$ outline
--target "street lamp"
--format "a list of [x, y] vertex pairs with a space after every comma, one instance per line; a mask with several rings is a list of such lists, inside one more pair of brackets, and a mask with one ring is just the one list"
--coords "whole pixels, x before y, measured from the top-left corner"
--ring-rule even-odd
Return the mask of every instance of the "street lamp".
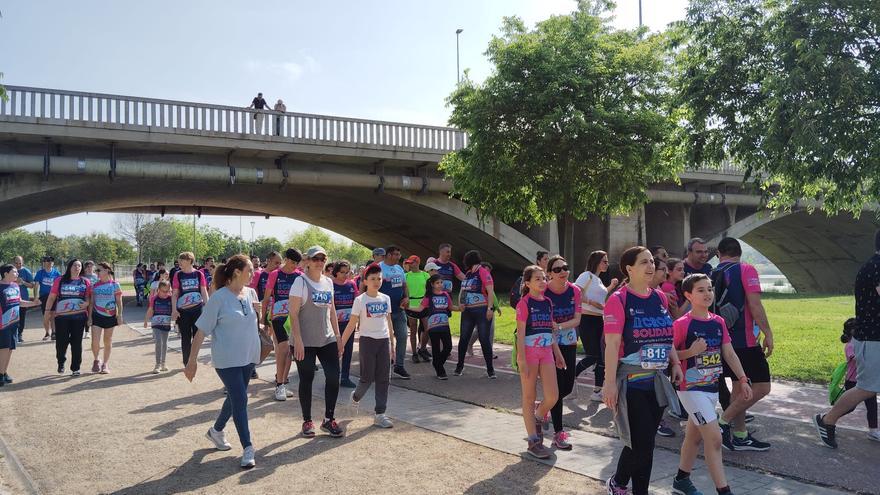
[[643, 24], [642, 19], [642, 0], [638, 0], [639, 12], [639, 27], [642, 27]]
[[251, 253], [253, 256], [254, 244], [254, 233], [255, 221], [251, 221], [250, 223], [251, 227], [251, 248], [250, 246]]
[[460, 28], [456, 30], [456, 57], [457, 77], [457, 81], [460, 85], [460, 56], [459, 41], [460, 35], [464, 29]]

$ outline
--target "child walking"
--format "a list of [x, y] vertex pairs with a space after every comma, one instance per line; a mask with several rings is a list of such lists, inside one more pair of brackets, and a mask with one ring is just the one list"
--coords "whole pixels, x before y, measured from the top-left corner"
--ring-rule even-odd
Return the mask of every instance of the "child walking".
[[432, 364], [435, 370], [437, 380], [448, 380], [448, 376], [444, 366], [452, 350], [452, 342], [449, 324], [449, 317], [452, 311], [460, 311], [460, 307], [453, 305], [451, 295], [444, 290], [444, 278], [438, 274], [434, 274], [426, 281], [426, 292], [427, 296], [423, 298], [418, 311], [427, 315], [425, 319], [425, 323], [431, 343], [432, 353]]
[[[841, 342], [845, 344], [845, 354], [847, 362], [847, 369], [844, 384], [844, 389], [847, 390], [854, 388], [857, 384], [857, 374], [854, 345], [852, 341], [852, 335], [858, 324], [857, 318], [850, 318], [844, 324], [844, 329], [841, 338]], [[869, 429], [868, 438], [875, 441], [880, 441], [880, 430], [878, 430], [878, 408], [876, 396], [868, 398], [864, 401]], [[855, 408], [849, 410], [846, 414], [853, 412]]]
[[359, 383], [351, 395], [351, 402], [357, 404], [375, 382], [375, 414], [374, 425], [383, 428], [392, 428], [393, 424], [386, 414], [391, 364], [394, 354], [394, 345], [390, 337], [391, 333], [389, 329], [393, 327], [391, 319], [391, 301], [389, 296], [379, 292], [383, 280], [381, 267], [377, 264], [371, 264], [365, 271], [362, 280], [366, 287], [366, 291], [355, 298], [348, 323], [343, 334], [337, 343], [340, 356], [344, 351], [346, 342], [353, 334], [356, 328], [360, 329], [359, 349], [360, 371]]
[[750, 399], [752, 394], [750, 383], [734, 350], [724, 320], [719, 316], [709, 312], [709, 308], [714, 301], [714, 292], [709, 278], [704, 274], [691, 274], [682, 281], [682, 292], [691, 305], [691, 310], [673, 323], [673, 343], [681, 362], [684, 378], [679, 384], [677, 393], [689, 417], [681, 450], [679, 470], [673, 481], [673, 492], [682, 495], [696, 495], [701, 494], [689, 478], [702, 441], [706, 465], [713, 480], [719, 495], [731, 493], [722, 463], [722, 440], [716, 410], [718, 399], [718, 382], [722, 372], [722, 359], [736, 375], [746, 399]]
[[[528, 453], [537, 458], [544, 459], [550, 457], [550, 452], [543, 444], [542, 426], [544, 417], [556, 403], [559, 396], [556, 375], [556, 367], [565, 368], [565, 362], [558, 346], [557, 337], [560, 326], [553, 321], [553, 305], [544, 295], [547, 285], [545, 272], [540, 267], [534, 265], [524, 268], [522, 296], [516, 307], [517, 362], [520, 375], [522, 391], [522, 412], [528, 437]], [[536, 407], [535, 402], [537, 393], [536, 386], [539, 375], [542, 381], [543, 399]]]
[[156, 293], [150, 297], [147, 311], [145, 315], [144, 327], [151, 326], [155, 345], [155, 366], [153, 370], [154, 375], [168, 370], [165, 364], [166, 359], [168, 339], [172, 323], [172, 310], [171, 285], [168, 280], [162, 280], [157, 283]]

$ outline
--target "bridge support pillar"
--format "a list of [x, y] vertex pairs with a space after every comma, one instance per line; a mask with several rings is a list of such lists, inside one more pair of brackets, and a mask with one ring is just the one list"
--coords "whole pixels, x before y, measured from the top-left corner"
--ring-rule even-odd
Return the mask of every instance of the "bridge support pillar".
[[687, 242], [691, 237], [691, 206], [683, 204], [653, 203], [645, 206], [647, 242], [648, 247], [658, 245], [664, 246], [671, 256], [681, 257]]
[[[552, 221], [539, 226], [525, 227], [520, 230], [535, 242], [543, 247], [552, 254], [560, 253], [560, 240], [558, 222]], [[536, 253], [528, 253], [529, 259], [533, 261]]]
[[644, 244], [646, 239], [645, 224], [645, 208], [641, 207], [631, 213], [626, 215], [609, 215], [607, 225], [607, 251], [609, 255], [610, 264], [616, 265], [615, 260], [617, 260], [622, 252], [628, 248], [634, 246]]

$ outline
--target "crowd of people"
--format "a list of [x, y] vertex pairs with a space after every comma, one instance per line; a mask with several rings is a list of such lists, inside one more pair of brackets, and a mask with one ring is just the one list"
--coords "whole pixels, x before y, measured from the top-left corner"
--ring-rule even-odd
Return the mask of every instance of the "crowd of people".
[[[673, 491], [686, 495], [700, 494], [689, 476], [701, 446], [718, 494], [731, 493], [723, 467], [721, 451], [766, 451], [772, 447], [747, 431], [748, 410], [770, 392], [771, 374], [767, 359], [774, 350], [773, 334], [762, 301], [758, 271], [740, 259], [743, 251], [737, 239], [723, 238], [715, 249], [719, 264], [709, 265], [710, 248], [703, 239], [689, 240], [683, 259], [671, 258], [664, 247], [631, 247], [620, 255], [617, 278], [609, 277], [609, 257], [603, 250], [589, 253], [585, 270], [575, 278], [566, 258], [541, 251], [513, 285], [509, 298], [517, 320], [512, 365], [519, 375], [528, 454], [543, 459], [552, 455], [544, 442], [544, 429], [554, 428], [550, 445], [559, 452], [573, 448], [564, 427], [562, 401], [571, 393], [580, 374], [592, 368], [596, 384], [590, 399], [605, 404], [613, 413], [623, 447], [615, 471], [606, 484], [610, 495], [647, 494], [656, 435], [673, 436], [675, 432], [663, 424], [664, 413], [687, 423]], [[402, 260], [399, 247], [377, 248], [361, 267], [342, 259], [331, 262], [321, 246], [270, 253], [264, 260], [239, 254], [217, 264], [210, 257], [198, 268], [193, 253], [183, 251], [168, 271], [162, 263], [138, 265], [133, 274], [137, 305], [148, 305], [144, 325], [152, 328], [155, 344], [155, 373], [166, 372], [167, 341], [173, 326], [179, 331], [185, 377], [192, 380], [198, 369], [196, 356], [205, 338], [210, 337], [212, 364], [225, 388], [226, 400], [207, 436], [217, 449], [231, 449], [223, 429], [232, 418], [244, 451], [240, 466], [247, 468], [256, 465], [247, 420], [247, 385], [256, 375], [255, 366], [275, 352], [274, 398], [280, 402], [297, 395], [302, 413], [301, 435], [312, 437], [318, 428], [335, 438], [344, 435], [335, 414], [340, 388], [351, 388], [350, 402], [357, 405], [373, 387], [376, 427], [393, 427], [387, 412], [390, 378], [411, 379], [405, 365], [409, 341], [412, 363], [430, 362], [437, 380], [448, 381], [446, 364], [454, 352], [449, 316], [460, 311], [460, 337], [452, 376], [464, 375], [467, 350], [479, 340], [487, 379], [495, 379], [494, 321], [501, 312], [491, 269], [476, 250], [465, 253], [461, 267], [453, 261], [452, 246], [443, 243], [423, 267], [417, 255]], [[46, 339], [55, 339], [58, 373], [64, 373], [70, 348], [70, 373], [80, 375], [84, 332], [92, 328], [93, 373], [108, 373], [114, 327], [123, 323], [122, 293], [109, 264], [68, 260], [63, 275], [48, 256], [34, 276], [19, 259], [0, 268], [3, 323], [0, 345], [0, 386], [12, 382], [8, 369], [12, 349], [21, 339], [27, 308], [41, 306]], [[846, 324], [844, 339], [851, 365], [845, 391], [829, 413], [813, 418], [823, 444], [836, 449], [835, 422], [864, 401], [868, 407], [871, 439], [878, 440], [875, 397], [880, 388], [880, 335], [880, 232], [875, 254], [856, 279], [856, 317]], [[312, 410], [312, 389], [319, 363], [324, 379], [324, 410], [316, 425]], [[358, 336], [359, 371], [357, 384], [350, 378], [355, 332]], [[290, 369], [295, 362], [298, 376], [297, 394], [288, 389]], [[586, 356], [577, 360], [578, 338]], [[32, 288], [38, 301], [28, 298]]]

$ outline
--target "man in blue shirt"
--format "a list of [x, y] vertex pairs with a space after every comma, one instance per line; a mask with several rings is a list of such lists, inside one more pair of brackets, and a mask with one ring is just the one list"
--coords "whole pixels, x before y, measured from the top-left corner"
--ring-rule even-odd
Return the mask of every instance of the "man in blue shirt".
[[[30, 300], [29, 289], [35, 287], [33, 275], [29, 269], [23, 265], [23, 258], [20, 256], [15, 256], [13, 262], [19, 274], [20, 296], [22, 300]], [[23, 332], [25, 324], [26, 315], [28, 307], [20, 307], [19, 312], [19, 322], [17, 338], [18, 343], [23, 343]]]
[[[41, 261], [42, 267], [34, 277], [34, 282], [39, 288], [38, 297], [41, 302], [41, 308], [44, 316], [47, 310], [46, 303], [55, 280], [61, 276], [60, 272], [54, 267], [54, 257], [50, 256], [44, 256]], [[44, 326], [45, 334], [43, 338], [44, 341], [49, 339], [51, 334], [51, 339], [55, 340], [54, 319], [51, 319], [47, 324], [44, 318]]]
[[385, 249], [384, 261], [379, 263], [382, 273], [383, 281], [380, 291], [390, 297], [392, 310], [391, 318], [395, 337], [395, 349], [396, 353], [393, 374], [402, 379], [410, 379], [410, 374], [405, 370], [404, 365], [406, 354], [406, 344], [408, 332], [407, 318], [404, 310], [409, 304], [408, 290], [405, 279], [405, 270], [398, 264], [401, 256], [399, 247], [391, 246]]

